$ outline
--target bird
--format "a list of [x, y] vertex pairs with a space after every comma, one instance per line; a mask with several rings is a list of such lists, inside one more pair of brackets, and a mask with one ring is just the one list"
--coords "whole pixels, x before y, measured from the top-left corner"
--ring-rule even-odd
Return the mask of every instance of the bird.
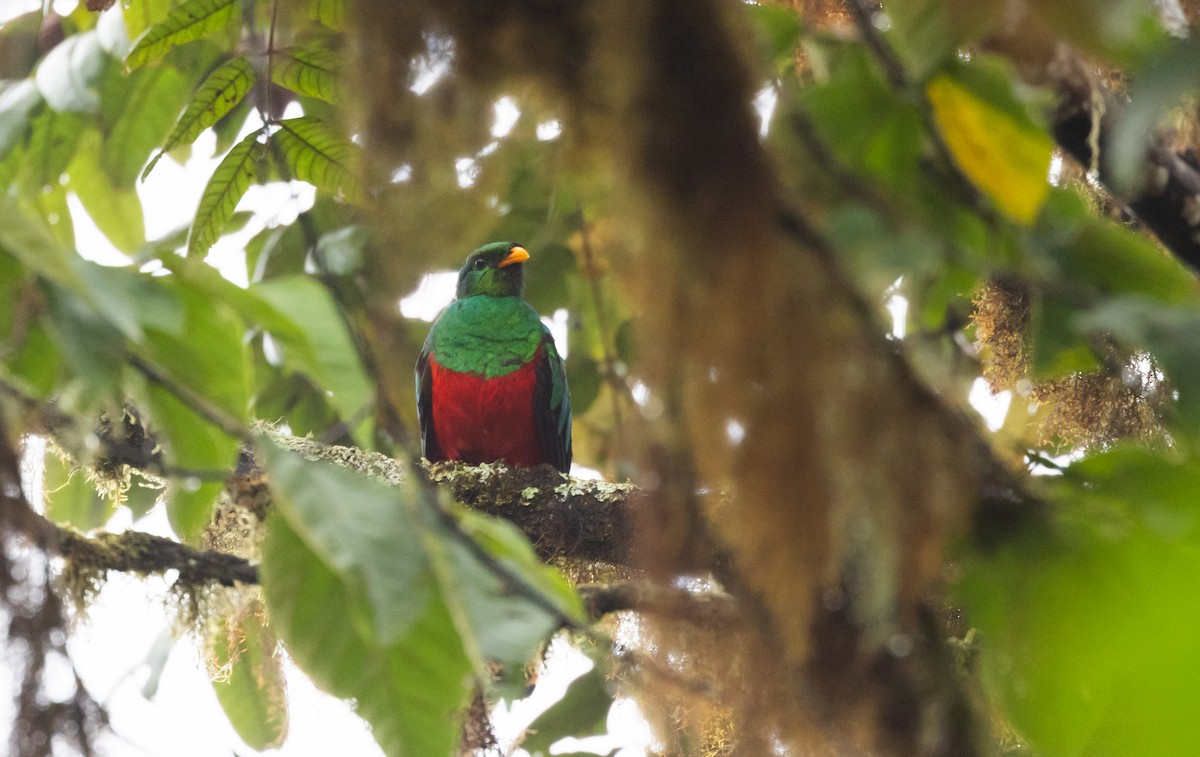
[[567, 473], [572, 460], [572, 417], [565, 365], [549, 330], [524, 298], [524, 266], [531, 254], [522, 246], [512, 242], [492, 242], [471, 252], [459, 272], [455, 300], [434, 320], [416, 364], [416, 392], [423, 456], [432, 462], [455, 460], [476, 464], [502, 461], [511, 466], [530, 467], [545, 463]]

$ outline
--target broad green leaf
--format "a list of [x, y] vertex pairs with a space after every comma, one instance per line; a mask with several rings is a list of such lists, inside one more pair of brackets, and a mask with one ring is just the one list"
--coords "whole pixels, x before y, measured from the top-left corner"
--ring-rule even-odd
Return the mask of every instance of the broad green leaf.
[[149, 381], [146, 393], [148, 408], [146, 425], [153, 430], [164, 451], [166, 462], [178, 475], [173, 476], [168, 499], [168, 514], [173, 528], [183, 538], [194, 542], [211, 516], [212, 504], [236, 458], [238, 441], [213, 424], [178, 392], [188, 390], [234, 423], [247, 423], [250, 382], [248, 353], [243, 341], [244, 327], [231, 311], [213, 301], [204, 291], [174, 277], [153, 278], [155, 285], [166, 288], [184, 309], [181, 323], [158, 323], [148, 318], [141, 324], [145, 334], [140, 351], [143, 357], [168, 378], [169, 386]]
[[272, 81], [298, 94], [314, 97], [336, 105], [340, 100], [341, 79], [340, 68], [341, 57], [329, 48], [317, 46], [289, 46], [276, 52], [272, 60]]
[[69, 189], [75, 193], [92, 220], [100, 230], [119, 251], [133, 253], [145, 244], [145, 225], [140, 198], [133, 190], [117, 190], [101, 167], [98, 158], [100, 147], [96, 133], [89, 133], [82, 141], [82, 149], [78, 150], [67, 172], [70, 178]]
[[0, 88], [0, 157], [5, 157], [21, 139], [30, 127], [30, 114], [44, 100], [33, 79], [26, 79], [17, 82], [3, 83], [3, 88]]
[[[1034, 221], [1050, 187], [1048, 176], [1053, 142], [1049, 135], [1030, 121], [1027, 113], [1012, 102], [1004, 102], [986, 89], [988, 82], [981, 82], [982, 77], [942, 74], [929, 81], [926, 90], [937, 125], [954, 159], [963, 173], [1007, 215], [1019, 223], [1029, 225]], [[976, 68], [974, 72], [983, 73], [982, 69]]]
[[271, 137], [272, 146], [293, 178], [309, 182], [319, 189], [356, 204], [361, 204], [365, 198], [359, 175], [361, 152], [359, 148], [335, 132], [328, 124], [309, 116], [281, 121], [278, 130]]
[[112, 59], [105, 53], [95, 32], [89, 31], [70, 36], [47, 54], [36, 71], [34, 78], [41, 95], [54, 110], [68, 112], [94, 113], [99, 109], [101, 101], [98, 85], [105, 69]]
[[49, 229], [38, 219], [33, 218], [18, 206], [14, 200], [0, 193], [0, 218], [4, 219], [0, 226], [0, 247], [21, 261], [29, 270], [60, 284], [72, 284], [77, 280], [69, 263], [70, 259], [68, 251], [54, 239]]
[[253, 69], [244, 56], [237, 56], [217, 69], [202, 83], [157, 154], [146, 167], [142, 174], [143, 181], [165, 152], [169, 152], [178, 146], [192, 143], [199, 134], [230, 112], [244, 97], [254, 85], [255, 77]]
[[606, 733], [606, 720], [613, 701], [609, 686], [605, 679], [606, 666], [597, 664], [582, 675], [571, 682], [563, 696], [533, 721], [521, 746], [535, 756], [547, 757], [551, 746], [561, 739], [569, 737], [583, 738]]
[[485, 658], [520, 671], [551, 634], [562, 626], [561, 616], [583, 625], [586, 617], [581, 600], [561, 574], [540, 561], [522, 533], [511, 523], [460, 508], [456, 513], [459, 529], [497, 564], [554, 607], [556, 612], [529, 600], [507, 580], [481, 561], [477, 553], [459, 537], [449, 534], [439, 535], [449, 559], [444, 562], [434, 561], [435, 570], [448, 569], [442, 580], [445, 594], [453, 592], [465, 613], [466, 626], [459, 626], [460, 637], [476, 640], [474, 645]]
[[63, 174], [75, 153], [88, 120], [87, 115], [71, 112], [59, 112], [48, 108], [33, 119], [29, 142], [25, 157], [26, 178], [32, 191], [41, 192], [47, 187], [57, 186]]
[[223, 488], [222, 477], [233, 469], [239, 443], [214, 426], [168, 389], [153, 383], [147, 387], [143, 399], [145, 404], [138, 407], [147, 413], [147, 426], [153, 430], [163, 449], [167, 464], [174, 472], [167, 489], [167, 514], [172, 529], [184, 541], [196, 545], [211, 518], [215, 501]]
[[46, 282], [44, 286], [47, 300], [49, 320], [47, 326], [76, 382], [72, 390], [72, 403], [79, 409], [91, 409], [96, 404], [113, 396], [117, 390], [121, 379], [126, 352], [126, 346], [121, 334], [74, 291]]
[[35, 323], [27, 332], [22, 343], [16, 347], [14, 352], [7, 355], [0, 368], [16, 385], [31, 396], [47, 399], [55, 392], [56, 383], [63, 365], [62, 349], [64, 345], [54, 338], [42, 323]]
[[75, 293], [92, 306], [99, 315], [131, 341], [140, 342], [144, 336], [144, 327], [175, 334], [183, 334], [184, 320], [184, 307], [176, 292], [177, 288], [174, 284], [142, 274], [128, 267], [103, 266], [77, 257], [71, 262], [80, 284]]
[[[818, 86], [809, 87], [798, 95], [820, 138], [829, 145], [839, 163], [877, 178], [897, 192], [909, 195], [921, 172], [919, 165], [924, 138], [920, 111], [912, 103], [898, 95], [888, 84], [880, 79], [873, 61], [859, 48], [830, 44], [827, 50], [829, 71], [827, 78]], [[864, 123], [871, 123], [871, 128], [861, 128]]]
[[102, 89], [106, 99], [101, 108], [104, 138], [101, 147], [101, 164], [118, 189], [132, 189], [152, 151], [161, 144], [187, 99], [187, 83], [183, 75], [173, 65], [161, 65], [124, 76], [115, 71]]
[[1200, 566], [1200, 552], [1193, 525], [1178, 529], [1181, 514], [1194, 522], [1194, 491], [1187, 494], [1187, 507], [1167, 514], [1165, 525], [1138, 513], [1140, 497], [1127, 495], [1145, 485], [1151, 499], [1166, 492], [1166, 485], [1153, 479], [1179, 475], [1169, 466], [1140, 464], [1123, 453], [1113, 464], [1111, 473], [1131, 477], [1112, 492], [1108, 487], [1115, 482], [1091, 464], [1084, 487], [1072, 471], [1054, 493], [1061, 510], [1053, 526], [1041, 526], [998, 551], [971, 559], [960, 587], [968, 616], [980, 632], [980, 676], [1000, 703], [1006, 719], [1037, 754], [1192, 754], [1200, 747], [1200, 730], [1191, 705], [1200, 691], [1200, 655], [1194, 642], [1200, 632], [1200, 609], [1189, 601]]
[[295, 276], [266, 282], [251, 287], [250, 291], [270, 304], [294, 324], [297, 331], [273, 333], [283, 347], [285, 364], [308, 374], [316, 383], [332, 392], [330, 400], [345, 420], [362, 418], [364, 409], [373, 401], [372, 387], [363, 370], [360, 358], [342, 316], [327, 290], [311, 277]]
[[215, 170], [204, 191], [188, 237], [187, 255], [204, 255], [219, 237], [241, 198], [250, 185], [259, 179], [266, 148], [259, 140], [260, 132], [254, 132], [246, 137], [228, 153]]
[[1168, 303], [1182, 303], [1200, 294], [1200, 284], [1193, 273], [1181, 265], [1179, 261], [1137, 234], [1106, 220], [1090, 218], [1084, 222], [1075, 240], [1055, 251], [1062, 278], [1073, 283], [1086, 282], [1093, 283], [1107, 293], [1145, 294]]
[[[222, 620], [212, 641], [216, 667], [224, 672], [224, 676], [213, 681], [212, 685], [225, 714], [242, 740], [257, 751], [278, 748], [286, 738], [288, 729], [288, 714], [285, 683], [280, 656], [276, 655], [277, 641], [260, 608], [238, 621]], [[231, 652], [235, 657], [231, 664]]]
[[45, 456], [44, 488], [46, 500], [46, 515], [57, 523], [67, 525], [86, 532], [103, 526], [115, 511], [114, 503], [102, 498], [83, 470], [70, 465], [54, 452], [48, 452]]
[[146, 62], [160, 58], [173, 48], [201, 38], [226, 26], [235, 16], [239, 0], [187, 0], [171, 10], [165, 20], [148, 29], [138, 37], [125, 59], [125, 66], [132, 71]]
[[130, 39], [136, 39], [152, 26], [165, 20], [172, 4], [170, 0], [131, 0], [123, 5], [122, 16], [125, 22], [127, 35]]
[[309, 11], [310, 17], [328, 28], [341, 31], [345, 25], [345, 0], [310, 0]]
[[[164, 301], [152, 308], [140, 308], [138, 314], [145, 333], [143, 354], [176, 381], [194, 390], [235, 421], [245, 421], [250, 383], [247, 349], [244, 344], [244, 325], [229, 307], [211, 299], [205, 289], [174, 277], [156, 277], [148, 280], [153, 284], [164, 289]], [[142, 297], [143, 303], [154, 296], [147, 291]]]
[[459, 735], [456, 715], [469, 695], [471, 666], [428, 564], [413, 515], [417, 493], [403, 487], [397, 490], [347, 470], [302, 460], [262, 439], [257, 447], [268, 468], [276, 509], [263, 546], [262, 582], [272, 622], [295, 661], [323, 688], [336, 696], [355, 699], [358, 713], [368, 720], [378, 743], [388, 755], [419, 757], [450, 754]]
[[954, 58], [958, 50], [974, 41], [991, 26], [1002, 19], [1005, 6], [1003, 0], [974, 0], [967, 2], [960, 0], [893, 0], [884, 6], [893, 28], [887, 38], [894, 46], [905, 66], [906, 72], [912, 79], [922, 80], [940, 65]]

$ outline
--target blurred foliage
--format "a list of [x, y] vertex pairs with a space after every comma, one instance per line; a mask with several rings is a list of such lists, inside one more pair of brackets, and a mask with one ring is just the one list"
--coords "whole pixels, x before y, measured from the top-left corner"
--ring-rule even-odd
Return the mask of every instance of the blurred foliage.
[[[46, 457], [47, 516], [82, 530], [98, 528], [121, 506], [141, 517], [160, 491], [95, 477], [97, 419], [134, 409], [159, 446], [170, 523], [182, 540], [197, 542], [254, 418], [367, 449], [414, 438], [383, 422], [384, 384], [407, 385], [408, 377], [377, 376], [360, 311], [380, 274], [370, 262], [403, 256], [415, 286], [421, 274], [456, 268], [469, 249], [493, 239], [517, 239], [531, 250], [527, 299], [546, 316], [564, 311], [578, 461], [610, 473], [624, 469], [623, 423], [660, 412], [638, 387], [636, 323], [611, 272], [628, 252], [614, 232], [608, 174], [581, 156], [564, 115], [518, 87], [501, 101], [466, 91], [432, 32], [427, 57], [411, 62], [417, 132], [455, 95], [472, 122], [458, 133], [423, 135], [456, 162], [381, 164], [362, 150], [345, 79], [344, 0], [287, 4], [226, 0], [125, 0], [104, 13], [26, 14], [0, 25], [0, 376], [6, 418], [27, 418], [24, 434], [53, 430], [64, 449]], [[763, 88], [773, 98], [762, 140], [796, 199], [880, 317], [889, 303], [906, 305], [893, 339], [946, 402], [966, 408], [967, 389], [982, 376], [1015, 398], [993, 441], [1003, 458], [1056, 474], [1030, 481], [1050, 512], [1044, 523], [993, 548], [964, 543], [956, 592], [980, 638], [977, 672], [1002, 717], [1034, 754], [1191, 754], [1200, 751], [1200, 731], [1190, 711], [1200, 677], [1200, 615], [1189, 594], [1200, 574], [1200, 346], [1200, 291], [1194, 275], [1137, 228], [1099, 213], [1090, 180], [1064, 177], [1045, 118], [1051, 94], [1023, 83], [1012, 63], [978, 45], [1002, 19], [1004, 2], [894, 0], [879, 33], [899, 72], [862, 40], [781, 5], [745, 5]], [[259, 440], [279, 510], [263, 546], [262, 570], [269, 627], [256, 616], [228, 619], [238, 643], [218, 653], [220, 699], [248, 745], [267, 749], [285, 738], [274, 633], [319, 685], [356, 704], [388, 754], [449, 755], [475, 683], [493, 684], [490, 664], [520, 671], [558, 627], [584, 623], [576, 594], [507, 523], [445, 508], [413, 486], [398, 493], [367, 478], [302, 460]], [[1194, 88], [1200, 62], [1195, 41], [1168, 38], [1145, 2], [1030, 2], [1046, 29], [1103, 62], [1139, 73], [1112, 145], [1124, 182], [1137, 182], [1147, 132]], [[210, 129], [220, 158], [188, 228], [147, 240], [141, 188], [163, 159], [185, 161]], [[238, 204], [252, 187], [292, 179], [313, 185], [316, 200], [292, 219], [262, 218], [245, 246], [246, 287], [227, 281], [205, 258], [216, 242], [251, 221]], [[562, 736], [600, 732], [616, 690], [599, 664], [538, 721], [528, 746], [542, 752]], [[401, 249], [381, 250], [368, 222], [378, 204], [395, 199], [432, 228]], [[80, 207], [128, 264], [99, 266], [80, 227]], [[399, 317], [395, 290], [387, 306], [398, 345], [418, 345], [425, 324]], [[493, 132], [494, 114], [516, 109], [516, 121]], [[16, 407], [53, 408], [54, 424]]]

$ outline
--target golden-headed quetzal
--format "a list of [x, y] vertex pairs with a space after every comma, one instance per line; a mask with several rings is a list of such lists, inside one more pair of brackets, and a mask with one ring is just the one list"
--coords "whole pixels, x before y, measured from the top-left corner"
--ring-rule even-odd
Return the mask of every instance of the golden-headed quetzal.
[[509, 242], [489, 243], [471, 253], [459, 273], [456, 298], [433, 324], [416, 365], [417, 401], [424, 456], [431, 461], [459, 460], [474, 464], [501, 461], [518, 467], [549, 463], [562, 472], [568, 471], [572, 457], [570, 401], [564, 365], [550, 333], [533, 308], [523, 300], [524, 263], [531, 256], [523, 247]]

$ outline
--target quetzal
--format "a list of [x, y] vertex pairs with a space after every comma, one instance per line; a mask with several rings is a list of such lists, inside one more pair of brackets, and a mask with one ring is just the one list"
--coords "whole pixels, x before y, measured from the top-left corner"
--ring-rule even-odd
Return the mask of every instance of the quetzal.
[[501, 461], [517, 467], [548, 463], [565, 473], [572, 460], [571, 411], [564, 363], [557, 350], [552, 335], [531, 306], [523, 300], [525, 262], [531, 256], [523, 247], [509, 242], [489, 243], [471, 253], [460, 270], [455, 300], [435, 320], [416, 365], [417, 403], [424, 456], [431, 461], [460, 460], [474, 464]]

